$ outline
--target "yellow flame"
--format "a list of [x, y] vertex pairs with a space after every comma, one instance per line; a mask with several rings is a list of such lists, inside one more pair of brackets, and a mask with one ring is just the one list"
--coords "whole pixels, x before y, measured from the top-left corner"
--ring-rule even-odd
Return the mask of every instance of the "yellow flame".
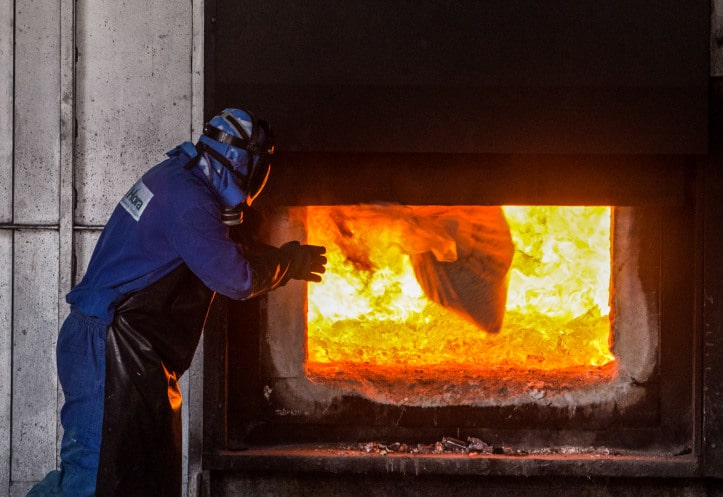
[[[454, 242], [434, 225], [424, 225], [424, 216], [404, 218], [396, 208], [366, 207], [307, 207], [308, 243], [326, 245], [328, 261], [323, 283], [308, 286], [308, 370], [316, 364], [351, 363], [416, 366], [455, 365], [477, 368], [504, 366], [532, 369], [555, 369], [582, 365], [599, 366], [615, 360], [609, 348], [610, 323], [609, 308], [611, 207], [506, 206], [504, 211], [515, 248], [509, 280], [504, 326], [498, 334], [487, 333], [474, 323], [428, 299], [417, 281], [409, 255], [425, 250], [433, 251], [438, 260], [454, 260], [456, 256]], [[343, 224], [335, 215], [344, 212]]]

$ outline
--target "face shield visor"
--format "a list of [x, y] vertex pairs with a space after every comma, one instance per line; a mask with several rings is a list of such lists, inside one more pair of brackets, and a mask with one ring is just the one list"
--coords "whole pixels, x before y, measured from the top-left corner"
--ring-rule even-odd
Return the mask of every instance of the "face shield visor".
[[271, 166], [271, 158], [274, 152], [273, 136], [270, 127], [266, 121], [253, 119], [252, 130], [250, 137], [242, 126], [238, 126], [237, 130], [241, 137], [235, 136], [209, 124], [204, 127], [204, 135], [218, 142], [230, 145], [246, 151], [249, 158], [249, 164], [244, 172], [237, 169], [227, 160], [218, 160], [232, 174], [246, 195], [246, 204], [250, 206], [264, 188], [269, 177]]

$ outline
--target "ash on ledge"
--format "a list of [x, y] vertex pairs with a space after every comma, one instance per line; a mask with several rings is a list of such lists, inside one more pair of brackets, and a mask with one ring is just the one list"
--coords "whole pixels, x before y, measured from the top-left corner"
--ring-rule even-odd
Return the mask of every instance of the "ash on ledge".
[[504, 445], [502, 446], [488, 444], [477, 437], [468, 437], [465, 441], [452, 437], [443, 437], [440, 441], [430, 444], [411, 444], [396, 442], [392, 443], [368, 442], [343, 447], [343, 450], [360, 452], [384, 456], [388, 454], [432, 454], [436, 455], [445, 454], [467, 454], [471, 456], [482, 455], [503, 455], [514, 456], [537, 455], [595, 455], [606, 456], [623, 455], [623, 452], [604, 447], [596, 447], [592, 446], [584, 447], [571, 446], [549, 447], [533, 449], [522, 449]]

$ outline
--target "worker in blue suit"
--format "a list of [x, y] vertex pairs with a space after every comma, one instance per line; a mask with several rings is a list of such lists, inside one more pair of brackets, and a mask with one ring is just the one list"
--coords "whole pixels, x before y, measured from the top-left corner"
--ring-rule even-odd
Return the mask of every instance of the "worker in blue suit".
[[209, 306], [216, 292], [234, 299], [249, 299], [284, 285], [291, 279], [319, 282], [326, 265], [325, 248], [292, 241], [279, 247], [243, 245], [231, 239], [229, 226], [242, 223], [243, 215], [267, 183], [274, 146], [270, 126], [243, 109], [229, 108], [210, 119], [196, 144], [185, 142], [166, 154], [168, 158], [145, 173], [120, 200], [99, 239], [83, 280], [66, 296], [71, 310], [60, 331], [57, 344], [57, 368], [65, 399], [60, 416], [63, 429], [60, 467], [33, 488], [27, 496], [95, 496], [181, 496], [181, 397], [176, 380], [188, 369], [198, 343]]

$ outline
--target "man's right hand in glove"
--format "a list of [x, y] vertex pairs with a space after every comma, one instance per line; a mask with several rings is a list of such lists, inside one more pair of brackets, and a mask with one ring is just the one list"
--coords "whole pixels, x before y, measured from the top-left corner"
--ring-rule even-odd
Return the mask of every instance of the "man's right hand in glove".
[[293, 241], [285, 244], [280, 247], [280, 251], [289, 259], [289, 267], [287, 277], [293, 279], [317, 282], [322, 280], [321, 274], [325, 273], [325, 266], [327, 259], [324, 255], [326, 251], [325, 247], [312, 245], [302, 245], [297, 241]]
[[326, 258], [324, 254], [326, 250], [323, 246], [301, 245], [297, 240], [285, 244], [279, 248], [268, 246], [256, 253], [250, 253], [246, 256], [252, 270], [252, 290], [248, 298], [260, 295], [284, 285], [291, 279], [320, 282], [321, 276], [325, 271]]

